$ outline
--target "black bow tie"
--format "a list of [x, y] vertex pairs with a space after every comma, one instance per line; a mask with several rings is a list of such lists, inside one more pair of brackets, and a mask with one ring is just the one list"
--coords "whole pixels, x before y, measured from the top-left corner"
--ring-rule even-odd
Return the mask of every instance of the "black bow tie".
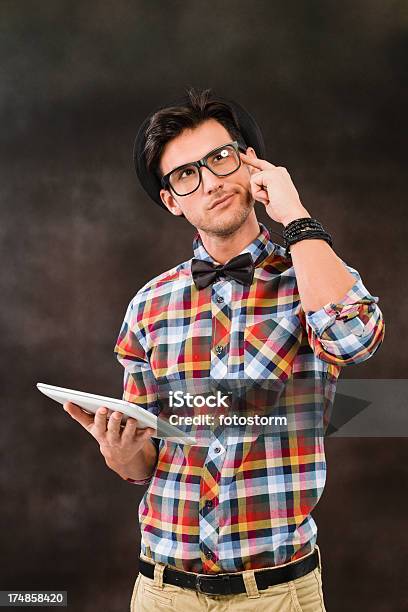
[[204, 288], [216, 281], [221, 276], [225, 276], [234, 279], [243, 284], [251, 285], [254, 274], [254, 265], [250, 253], [243, 253], [233, 258], [225, 264], [214, 265], [214, 263], [194, 258], [191, 265], [191, 269], [194, 283], [198, 289]]

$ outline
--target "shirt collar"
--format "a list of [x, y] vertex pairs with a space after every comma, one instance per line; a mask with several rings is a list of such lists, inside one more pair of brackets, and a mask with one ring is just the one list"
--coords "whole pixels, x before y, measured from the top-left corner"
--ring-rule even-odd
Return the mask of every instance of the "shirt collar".
[[[256, 266], [260, 265], [262, 261], [274, 251], [276, 246], [271, 240], [269, 231], [263, 223], [259, 222], [260, 233], [254, 240], [242, 250], [239, 254], [246, 253], [250, 253]], [[194, 257], [198, 259], [214, 263], [215, 261], [206, 250], [203, 244], [200, 236], [197, 231], [193, 239], [193, 247]]]

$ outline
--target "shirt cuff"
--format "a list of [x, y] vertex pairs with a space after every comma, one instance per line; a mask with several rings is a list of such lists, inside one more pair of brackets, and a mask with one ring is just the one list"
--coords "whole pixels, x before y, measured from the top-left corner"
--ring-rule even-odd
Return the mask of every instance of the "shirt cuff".
[[359, 278], [345, 295], [341, 301], [337, 303], [329, 302], [320, 309], [316, 311], [309, 311], [306, 315], [306, 321], [314, 331], [318, 337], [322, 337], [325, 331], [338, 320], [345, 322], [351, 321], [351, 324], [347, 326], [349, 332], [359, 336], [364, 335], [365, 324], [359, 316], [367, 312], [367, 305], [378, 303], [379, 299], [378, 297], [370, 295]]
[[152, 477], [151, 475], [151, 477], [141, 480], [137, 480], [129, 478], [125, 479], [129, 482], [133, 484], [142, 485], [148, 484], [151, 481]]

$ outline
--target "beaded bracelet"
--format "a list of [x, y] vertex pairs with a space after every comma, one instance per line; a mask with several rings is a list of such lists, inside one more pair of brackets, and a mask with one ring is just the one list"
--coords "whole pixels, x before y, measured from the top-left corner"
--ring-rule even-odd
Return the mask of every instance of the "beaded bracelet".
[[320, 223], [319, 221], [311, 217], [304, 217], [302, 218], [298, 218], [294, 219], [285, 226], [286, 229], [290, 228], [295, 225], [311, 223]]
[[284, 229], [283, 236], [285, 243], [285, 254], [287, 258], [289, 256], [290, 246], [301, 240], [313, 238], [325, 240], [332, 247], [332, 237], [324, 229], [321, 223], [314, 219], [308, 218], [299, 218], [301, 219], [296, 219], [289, 223]]
[[314, 219], [308, 218], [303, 218], [301, 219], [296, 219], [288, 224], [284, 229], [283, 233], [284, 237], [289, 237], [295, 234], [297, 234], [299, 230], [304, 228], [311, 229], [315, 229], [319, 230], [324, 231], [324, 229], [321, 223]]

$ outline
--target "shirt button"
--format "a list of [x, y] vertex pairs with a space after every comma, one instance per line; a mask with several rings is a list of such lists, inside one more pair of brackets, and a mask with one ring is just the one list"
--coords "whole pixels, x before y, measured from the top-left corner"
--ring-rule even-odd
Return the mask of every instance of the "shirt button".
[[215, 453], [217, 453], [221, 452], [221, 448], [219, 447], [215, 447], [214, 450]]
[[206, 558], [211, 559], [212, 559], [216, 556], [210, 551], [207, 551], [205, 554]]
[[207, 500], [205, 504], [206, 507], [210, 508], [214, 505], [213, 504], [212, 500]]
[[216, 345], [218, 346], [215, 346], [215, 351], [217, 355], [220, 355], [222, 353], [223, 349], [224, 348], [220, 345]]
[[220, 303], [224, 302], [224, 298], [220, 296], [217, 296], [216, 300], [219, 304]]

